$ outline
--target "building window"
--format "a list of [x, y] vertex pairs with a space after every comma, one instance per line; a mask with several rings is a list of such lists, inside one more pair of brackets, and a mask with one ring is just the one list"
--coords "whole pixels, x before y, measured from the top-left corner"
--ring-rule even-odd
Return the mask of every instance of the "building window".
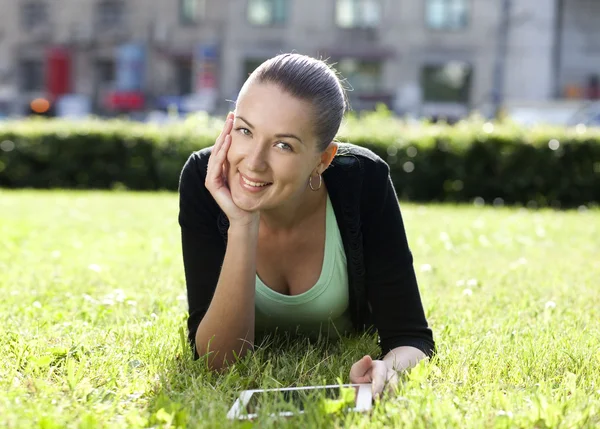
[[339, 60], [335, 67], [338, 71], [351, 87], [351, 91], [350, 95], [364, 93], [375, 93], [381, 91], [382, 75], [382, 71], [383, 65], [381, 61], [373, 60], [365, 60], [350, 58]]
[[44, 68], [42, 60], [33, 59], [21, 60], [20, 66], [21, 86], [23, 91], [27, 92], [40, 91], [44, 89]]
[[288, 10], [288, 0], [248, 0], [248, 20], [251, 24], [256, 25], [263, 26], [281, 24], [285, 23], [287, 20]]
[[32, 30], [38, 27], [47, 23], [48, 19], [48, 7], [46, 3], [42, 1], [27, 1], [21, 5], [21, 24], [24, 29], [28, 30]]
[[206, 0], [179, 0], [179, 18], [180, 24], [185, 25], [193, 25], [198, 23], [205, 15], [206, 4]]
[[177, 90], [179, 96], [187, 95], [193, 93], [193, 68], [191, 60], [181, 59], [176, 61], [175, 65], [177, 81]]
[[429, 28], [436, 30], [461, 30], [468, 26], [470, 0], [427, 0], [426, 7], [426, 22]]
[[371, 28], [379, 26], [381, 19], [381, 4], [380, 0], [337, 0], [336, 7], [336, 25], [342, 28]]
[[96, 26], [98, 30], [122, 29], [125, 25], [125, 3], [121, 0], [102, 0], [97, 3], [96, 10]]
[[447, 63], [442, 65], [426, 65], [422, 68], [421, 75], [421, 84], [423, 92], [423, 100], [426, 102], [443, 102], [468, 104], [470, 100], [470, 96], [472, 77], [473, 73], [472, 66], [463, 62], [456, 61]]
[[243, 73], [241, 83], [242, 86], [248, 78], [262, 63], [269, 58], [246, 58], [243, 64]]
[[96, 69], [97, 83], [101, 86], [105, 87], [114, 83], [116, 75], [115, 68], [115, 63], [113, 60], [105, 59], [101, 59], [96, 61]]

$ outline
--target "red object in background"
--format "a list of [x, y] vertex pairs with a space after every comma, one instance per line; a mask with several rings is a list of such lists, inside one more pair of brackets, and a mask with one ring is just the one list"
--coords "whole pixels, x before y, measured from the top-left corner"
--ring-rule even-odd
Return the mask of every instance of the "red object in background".
[[600, 86], [591, 86], [590, 88], [589, 86], [587, 93], [588, 99], [593, 100], [600, 100]]
[[112, 91], [105, 97], [105, 107], [111, 110], [128, 111], [143, 110], [145, 103], [145, 99], [143, 93], [132, 91]]
[[599, 100], [600, 98], [600, 76], [596, 75], [593, 75], [589, 77], [587, 90], [587, 98], [591, 100]]
[[47, 71], [46, 76], [46, 90], [51, 99], [55, 99], [60, 96], [70, 92], [71, 72], [71, 54], [67, 49], [59, 47], [51, 47], [46, 52]]

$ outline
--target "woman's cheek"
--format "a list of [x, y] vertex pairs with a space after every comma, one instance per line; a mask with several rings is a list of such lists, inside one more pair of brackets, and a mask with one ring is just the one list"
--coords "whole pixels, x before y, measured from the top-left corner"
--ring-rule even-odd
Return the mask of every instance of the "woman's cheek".
[[227, 155], [227, 160], [230, 164], [233, 163], [236, 157], [237, 151], [239, 150], [237, 145], [236, 142], [237, 139], [231, 133], [232, 140], [229, 147]]

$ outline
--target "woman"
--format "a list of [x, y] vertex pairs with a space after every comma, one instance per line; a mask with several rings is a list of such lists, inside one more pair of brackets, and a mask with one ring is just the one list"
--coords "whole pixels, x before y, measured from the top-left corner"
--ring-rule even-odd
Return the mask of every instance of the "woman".
[[399, 206], [386, 163], [372, 152], [354, 145], [333, 142], [346, 110], [344, 90], [334, 72], [322, 61], [298, 54], [284, 54], [266, 61], [246, 81], [237, 100], [235, 114], [230, 113], [214, 146], [193, 153], [183, 168], [180, 180], [180, 222], [189, 307], [189, 338], [196, 356], [208, 354], [210, 366], [218, 371], [253, 348], [256, 333], [278, 329], [302, 331], [309, 334], [326, 330], [330, 334], [364, 331], [374, 325], [380, 339], [382, 359], [376, 361], [367, 355], [352, 366], [349, 377], [352, 383], [372, 383], [375, 395], [397, 382], [397, 371], [405, 370], [433, 353], [434, 342], [424, 314]]

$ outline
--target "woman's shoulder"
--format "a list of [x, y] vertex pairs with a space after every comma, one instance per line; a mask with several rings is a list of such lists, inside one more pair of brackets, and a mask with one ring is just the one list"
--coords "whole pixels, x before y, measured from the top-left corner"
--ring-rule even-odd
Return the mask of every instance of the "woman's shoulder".
[[180, 185], [192, 182], [204, 183], [208, 166], [208, 162], [213, 146], [211, 146], [192, 152], [188, 157], [182, 168], [180, 176]]
[[190, 154], [183, 168], [197, 168], [201, 169], [205, 171], [208, 165], [208, 161], [213, 148], [213, 145], [193, 152]]
[[190, 154], [182, 168], [179, 180], [179, 192], [182, 198], [205, 199], [210, 199], [210, 195], [207, 191], [204, 184], [206, 177], [208, 165], [208, 161], [213, 147], [211, 146], [193, 152]]
[[196, 227], [203, 217], [208, 216], [212, 219], [219, 215], [219, 207], [205, 185], [208, 162], [212, 148], [212, 146], [194, 152], [190, 154], [181, 171], [179, 182], [179, 204], [180, 208], [179, 221], [180, 225], [193, 228]]
[[367, 148], [350, 143], [338, 143], [338, 150], [332, 162], [332, 165], [344, 168], [353, 169], [365, 176], [378, 176], [383, 175], [387, 177], [389, 173], [389, 166], [381, 157], [371, 150]]

